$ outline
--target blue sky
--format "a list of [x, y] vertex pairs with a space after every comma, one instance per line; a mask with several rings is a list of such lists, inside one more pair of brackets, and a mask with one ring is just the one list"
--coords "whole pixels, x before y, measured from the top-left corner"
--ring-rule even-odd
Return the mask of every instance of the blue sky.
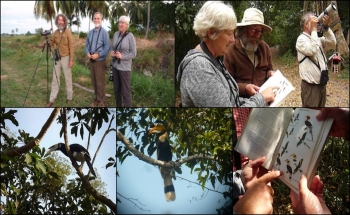
[[[105, 188], [109, 198], [116, 204], [116, 179], [115, 168], [110, 167], [106, 170], [105, 166], [108, 162], [108, 157], [115, 157], [116, 149], [115, 143], [116, 133], [111, 131], [105, 138], [96, 158], [93, 166], [94, 166], [96, 174], [100, 175], [102, 181], [107, 184]], [[46, 121], [53, 110], [53, 108], [11, 108], [19, 111], [14, 115], [19, 123], [18, 127], [12, 124], [9, 120], [5, 121], [8, 128], [18, 136], [18, 129], [22, 129], [33, 137], [37, 136]], [[62, 124], [58, 124], [56, 120], [55, 120], [50, 127], [40, 143], [40, 148], [45, 147], [46, 151], [51, 146], [59, 142], [64, 142], [63, 135], [61, 139], [59, 134]], [[102, 128], [94, 134], [96, 135], [90, 137], [90, 146], [88, 150], [92, 158], [93, 158], [104, 133], [108, 129], [108, 124], [103, 124]], [[87, 148], [88, 134], [85, 130], [84, 134], [84, 138], [82, 141], [80, 136], [70, 135], [70, 129], [69, 125], [70, 123], [68, 120], [68, 139], [70, 144], [74, 143], [78, 143]], [[73, 174], [67, 178], [70, 179], [78, 177], [73, 166]], [[83, 172], [86, 176], [88, 172], [88, 166], [84, 164]], [[59, 155], [66, 158], [70, 163], [69, 158], [59, 151]], [[111, 128], [115, 128], [115, 118]], [[7, 107], [5, 111], [9, 110]], [[22, 147], [22, 144], [18, 145]]]
[[[203, 191], [201, 186], [179, 178], [173, 181], [176, 194], [176, 200], [173, 202], [166, 202], [164, 192], [163, 180], [161, 177], [158, 167], [147, 163], [134, 156], [127, 157], [121, 165], [119, 161], [117, 163], [117, 169], [120, 177], [117, 177], [117, 192], [127, 198], [137, 199], [142, 204], [137, 205], [146, 211], [144, 211], [135, 206], [134, 204], [117, 194], [117, 197], [123, 202], [117, 204], [117, 213], [138, 214], [217, 214], [216, 209], [221, 207], [226, 201], [222, 194], [204, 189]], [[197, 182], [198, 175], [194, 172], [190, 175], [190, 169], [184, 165], [181, 165], [182, 174], [175, 174], [190, 181]], [[214, 189], [208, 180], [205, 187], [222, 192], [227, 191], [228, 187], [220, 184], [216, 182]], [[123, 134], [128, 138], [132, 138], [135, 142], [139, 142], [133, 134], [133, 133], [126, 129], [126, 134]], [[156, 159], [156, 151], [152, 156], [152, 158]], [[118, 144], [122, 144], [119, 140]], [[134, 199], [133, 201], [137, 203]]]

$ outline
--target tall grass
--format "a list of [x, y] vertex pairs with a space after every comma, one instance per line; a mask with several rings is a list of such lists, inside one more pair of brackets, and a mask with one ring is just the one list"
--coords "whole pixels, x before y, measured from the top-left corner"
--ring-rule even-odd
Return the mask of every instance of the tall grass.
[[[42, 50], [46, 38], [38, 34], [33, 36], [13, 37], [1, 37], [1, 73], [2, 77], [1, 86], [1, 103], [3, 107], [16, 107], [23, 106], [24, 100], [26, 100], [24, 106], [28, 107], [43, 107], [48, 102], [47, 94], [50, 94], [53, 71], [53, 62], [50, 52], [48, 56], [48, 66], [47, 68], [46, 49]], [[133, 106], [174, 106], [174, 84], [170, 75], [174, 70], [174, 55], [165, 55], [163, 48], [152, 47], [147, 50], [138, 51], [138, 55], [133, 62], [131, 85], [132, 89], [133, 101]], [[77, 83], [87, 88], [92, 89], [89, 66], [89, 62], [86, 58], [83, 45], [79, 45], [75, 50], [75, 57], [74, 66], [72, 69], [73, 83]], [[93, 94], [77, 87], [73, 85], [73, 100], [69, 105], [74, 107], [89, 106], [93, 98]], [[108, 57], [105, 64], [107, 65], [105, 78], [106, 86], [106, 93], [112, 95], [106, 99], [108, 106], [116, 106], [115, 97], [112, 82], [108, 81], [109, 67], [110, 60]], [[61, 87], [54, 105], [57, 106], [66, 106], [66, 95], [65, 82], [63, 72], [61, 72]], [[141, 72], [144, 68], [152, 71], [153, 77], [146, 77]], [[167, 68], [161, 68], [161, 61], [164, 57], [168, 57], [168, 64]], [[82, 40], [78, 41], [78, 35], [73, 35], [73, 40], [82, 44]], [[29, 91], [27, 99], [25, 99], [28, 91]]]
[[160, 75], [153, 75], [152, 77], [148, 77], [140, 73], [133, 72], [131, 76], [131, 84], [133, 100], [133, 106], [141, 107], [142, 106], [170, 107], [174, 107], [174, 97], [175, 99], [174, 90], [174, 84], [172, 80], [162, 78]]

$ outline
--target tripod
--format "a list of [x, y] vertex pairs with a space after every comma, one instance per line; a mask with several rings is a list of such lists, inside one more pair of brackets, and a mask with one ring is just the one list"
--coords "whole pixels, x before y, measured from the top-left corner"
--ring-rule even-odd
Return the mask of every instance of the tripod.
[[[42, 56], [42, 54], [46, 46], [46, 55], [47, 73], [47, 100], [49, 100], [48, 89], [48, 81], [49, 83], [48, 76], [48, 53], [50, 49], [50, 51], [52, 60], [54, 61], [51, 49], [49, 40], [48, 39], [48, 34], [46, 34], [45, 37], [45, 42], [41, 53], [39, 59], [34, 73], [31, 81], [30, 86], [27, 92], [23, 105], [24, 106], [26, 101], [31, 87], [36, 73], [38, 68], [38, 66]], [[58, 79], [55, 67], [54, 65], [54, 69], [57, 83], [58, 83], [58, 88], [60, 87], [59, 84], [60, 86]], [[55, 64], [56, 66], [56, 61]]]

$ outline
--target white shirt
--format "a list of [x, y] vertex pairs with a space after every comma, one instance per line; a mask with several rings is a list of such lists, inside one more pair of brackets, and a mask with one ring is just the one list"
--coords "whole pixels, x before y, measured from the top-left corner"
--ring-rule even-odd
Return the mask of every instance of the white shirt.
[[[312, 62], [307, 58], [301, 63], [299, 63], [299, 73], [301, 78], [307, 82], [313, 84], [319, 84], [320, 82], [321, 71], [328, 69], [327, 61], [325, 63], [326, 56], [323, 57], [322, 53], [325, 55], [324, 50], [335, 49], [336, 40], [334, 34], [330, 28], [324, 32], [324, 36], [319, 38], [316, 31], [312, 31], [310, 35], [304, 32], [298, 37], [296, 45], [298, 62], [300, 62], [305, 56], [309, 56], [314, 62], [320, 66], [320, 69]], [[320, 47], [322, 49], [321, 53]]]

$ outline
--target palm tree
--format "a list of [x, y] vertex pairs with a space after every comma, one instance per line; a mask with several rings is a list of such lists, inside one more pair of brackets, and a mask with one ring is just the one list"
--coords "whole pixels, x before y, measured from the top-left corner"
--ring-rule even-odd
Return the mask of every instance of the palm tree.
[[34, 14], [36, 19], [40, 18], [44, 18], [47, 22], [51, 21], [51, 28], [53, 31], [53, 23], [52, 21], [55, 16], [56, 16], [56, 12], [54, 6], [54, 1], [49, 1], [45, 0], [47, 1], [35, 1], [34, 10]]
[[131, 22], [136, 24], [137, 23], [143, 23], [145, 11], [144, 6], [144, 2], [142, 1], [134, 1], [130, 3], [128, 8], [128, 12], [130, 15]]
[[13, 33], [11, 34], [14, 34], [14, 30], [10, 31]]
[[83, 19], [84, 18], [87, 16], [87, 7], [86, 2], [88, 1], [80, 0], [78, 1], [56, 1], [56, 6], [57, 10], [61, 10], [63, 12], [62, 13], [66, 14], [69, 20], [69, 24], [68, 22], [69, 27], [73, 27], [71, 26], [76, 25], [78, 28], [78, 39], [79, 37], [79, 29], [81, 24], [80, 15]]
[[95, 12], [100, 12], [103, 16], [105, 20], [108, 19], [109, 15], [109, 5], [105, 2], [107, 1], [86, 1], [86, 14], [88, 15], [89, 19], [89, 28], [88, 33], [90, 30], [90, 22], [92, 19]]
[[147, 25], [146, 30], [145, 39], [147, 39], [149, 30], [150, 18], [150, 1], [148, 1], [147, 17]]
[[117, 21], [118, 20], [120, 16], [127, 14], [126, 9], [126, 4], [122, 1], [111, 1], [113, 2], [108, 2], [110, 10], [110, 16]]
[[16, 28], [16, 34], [18, 32], [18, 28]]

